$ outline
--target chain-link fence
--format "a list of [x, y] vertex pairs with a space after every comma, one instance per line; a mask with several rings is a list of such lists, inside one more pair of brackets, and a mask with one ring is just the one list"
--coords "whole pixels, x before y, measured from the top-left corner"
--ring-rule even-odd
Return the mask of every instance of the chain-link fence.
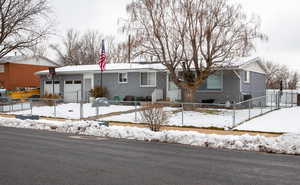
[[[237, 103], [216, 104], [202, 103], [163, 102], [155, 102], [164, 108], [162, 109], [167, 113], [168, 117], [166, 124], [171, 126], [212, 128], [233, 128], [244, 122], [272, 111], [282, 108], [296, 106], [297, 98], [296, 93], [290, 92], [279, 93], [281, 92], [276, 92], [274, 93], [269, 93], [265, 96], [252, 99]], [[36, 99], [16, 100], [12, 100], [8, 102], [0, 104], [0, 112], [8, 114], [19, 115], [37, 115], [43, 117], [70, 119], [82, 119], [95, 120], [99, 119], [114, 122], [139, 123], [144, 123], [140, 115], [146, 105], [153, 102], [133, 101], [108, 101], [109, 106], [98, 106], [93, 103], [84, 103], [78, 99], [72, 102], [58, 99], [34, 98]]]

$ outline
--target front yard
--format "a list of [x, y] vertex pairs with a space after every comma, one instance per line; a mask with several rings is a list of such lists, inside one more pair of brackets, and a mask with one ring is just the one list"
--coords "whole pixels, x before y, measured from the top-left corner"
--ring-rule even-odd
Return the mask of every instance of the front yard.
[[[197, 108], [192, 111], [184, 111], [183, 113], [180, 107], [174, 107], [166, 106], [163, 110], [167, 112], [168, 118], [166, 125], [174, 126], [199, 127], [205, 127], [222, 128], [228, 128], [233, 126], [233, 119], [235, 118], [235, 122], [239, 123], [248, 119], [250, 112], [251, 117], [258, 115], [262, 112], [266, 112], [270, 110], [269, 108], [259, 109], [261, 108], [254, 108], [249, 111], [248, 109], [241, 109], [235, 111], [235, 117], [234, 116], [234, 111], [230, 109], [214, 108]], [[108, 107], [99, 107], [98, 115], [102, 116], [101, 120], [116, 122], [143, 123], [140, 117], [140, 112], [139, 106], [126, 105], [111, 105]], [[41, 116], [46, 117], [54, 118], [75, 119], [80, 119], [80, 103], [70, 103], [68, 104], [58, 104], [55, 108], [52, 106], [33, 106], [32, 110], [32, 114]], [[89, 103], [83, 105], [83, 118], [94, 118], [97, 114], [97, 109]], [[9, 114], [19, 115], [22, 114], [31, 114], [31, 109], [25, 109], [27, 110], [9, 112]]]
[[[130, 126], [111, 126], [107, 127], [98, 125], [99, 120], [105, 120], [115, 122], [122, 122], [141, 123], [139, 111], [134, 112], [135, 108], [139, 109], [140, 107], [121, 105], [112, 105], [108, 107], [101, 107], [99, 111], [100, 115], [106, 116], [93, 121], [72, 121], [68, 119], [78, 119], [80, 114], [80, 104], [61, 104], [56, 107], [56, 117], [67, 118], [66, 121], [61, 121], [43, 120], [33, 121], [29, 120], [23, 121], [12, 118], [0, 118], [0, 126], [26, 128], [38, 129], [77, 134], [106, 137], [132, 139], [151, 141], [156, 141], [185, 144], [205, 147], [235, 149], [240, 150], [292, 154], [300, 154], [300, 123], [298, 117], [300, 111], [300, 107], [288, 108], [275, 111], [249, 121], [236, 128], [238, 130], [287, 133], [277, 137], [266, 137], [261, 135], [251, 136], [247, 134], [243, 135], [226, 135], [208, 134], [191, 131], [185, 131], [165, 130], [158, 132], [153, 132], [147, 128], [138, 128]], [[215, 127], [225, 129], [232, 126], [233, 111], [225, 109], [216, 109], [198, 108], [193, 111], [186, 111], [182, 112], [180, 107], [163, 107], [169, 116], [166, 125], [193, 127]], [[55, 117], [53, 111], [54, 107], [49, 106], [33, 107], [33, 114], [48, 117]], [[91, 107], [91, 104], [84, 104], [84, 117], [92, 117], [96, 115], [96, 108]], [[249, 114], [249, 110], [243, 109], [241, 110], [236, 110], [236, 120], [242, 121], [248, 118]], [[260, 114], [268, 109], [250, 109], [252, 115]], [[30, 114], [30, 110], [24, 111], [10, 112], [10, 114]]]

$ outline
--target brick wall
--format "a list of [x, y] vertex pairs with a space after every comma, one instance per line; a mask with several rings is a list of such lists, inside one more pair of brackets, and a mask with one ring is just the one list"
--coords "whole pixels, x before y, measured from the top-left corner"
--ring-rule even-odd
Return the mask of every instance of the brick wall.
[[3, 87], [9, 90], [12, 90], [18, 87], [39, 87], [40, 83], [39, 82], [39, 77], [34, 74], [36, 72], [43, 70], [48, 70], [47, 66], [28, 65], [22, 64], [18, 64], [9, 63], [5, 64], [5, 71], [4, 73], [0, 73], [0, 85], [5, 86]]

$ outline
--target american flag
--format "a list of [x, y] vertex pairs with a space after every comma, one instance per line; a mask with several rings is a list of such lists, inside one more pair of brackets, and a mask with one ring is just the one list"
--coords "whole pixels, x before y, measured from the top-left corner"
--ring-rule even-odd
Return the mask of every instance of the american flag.
[[98, 63], [100, 67], [101, 72], [103, 72], [105, 70], [106, 62], [106, 56], [105, 49], [104, 40], [102, 40], [102, 48], [100, 53], [100, 57]]

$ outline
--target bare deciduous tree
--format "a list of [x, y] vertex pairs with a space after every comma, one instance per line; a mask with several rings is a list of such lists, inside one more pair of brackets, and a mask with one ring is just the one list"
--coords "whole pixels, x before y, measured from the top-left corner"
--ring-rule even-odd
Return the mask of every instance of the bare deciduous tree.
[[299, 76], [298, 72], [293, 72], [291, 75], [291, 76], [288, 83], [288, 88], [291, 89], [297, 89], [297, 85], [299, 81]]
[[288, 66], [278, 64], [268, 61], [264, 63], [267, 70], [266, 76], [267, 80], [267, 84], [266, 85], [268, 89], [279, 89], [280, 87], [280, 83], [282, 80], [285, 89], [296, 89], [296, 86], [299, 80], [299, 76], [297, 72], [294, 72], [289, 69]]
[[[127, 6], [127, 11], [130, 17], [124, 25], [126, 31], [134, 36], [140, 43], [140, 52], [146, 55], [153, 56], [167, 68], [172, 79], [178, 87], [184, 90], [184, 100], [188, 102], [192, 102], [196, 91], [208, 77], [222, 67], [230, 66], [230, 62], [234, 58], [247, 55], [254, 47], [254, 39], [263, 39], [267, 37], [259, 31], [259, 21], [255, 18], [249, 19], [238, 4], [230, 4], [228, 0], [139, 0], [135, 0]], [[182, 70], [182, 75], [176, 72]]]
[[107, 57], [107, 62], [110, 63], [115, 60], [121, 58], [119, 51], [116, 46], [117, 44], [113, 36], [107, 36], [105, 37], [97, 31], [91, 30], [84, 33], [80, 35], [80, 32], [73, 29], [69, 29], [64, 37], [62, 46], [57, 44], [49, 46], [54, 50], [55, 50], [58, 56], [60, 63], [67, 65], [82, 65], [95, 64], [99, 59], [100, 52], [101, 46], [101, 42], [104, 38], [105, 42], [105, 45]]
[[0, 19], [1, 23], [0, 32], [0, 59], [6, 55], [14, 50], [21, 50], [34, 47], [36, 45], [48, 35], [50, 34], [52, 26], [53, 26], [52, 22], [47, 15], [49, 14], [50, 9], [48, 5], [48, 0], [0, 0]]
[[79, 48], [81, 47], [80, 42], [80, 37], [79, 39], [80, 34], [79, 32], [73, 29], [71, 29], [67, 31], [66, 35], [63, 40], [63, 51], [58, 44], [54, 45], [50, 45], [51, 48], [57, 52], [59, 62], [64, 65], [80, 65], [81, 63], [79, 55]]

